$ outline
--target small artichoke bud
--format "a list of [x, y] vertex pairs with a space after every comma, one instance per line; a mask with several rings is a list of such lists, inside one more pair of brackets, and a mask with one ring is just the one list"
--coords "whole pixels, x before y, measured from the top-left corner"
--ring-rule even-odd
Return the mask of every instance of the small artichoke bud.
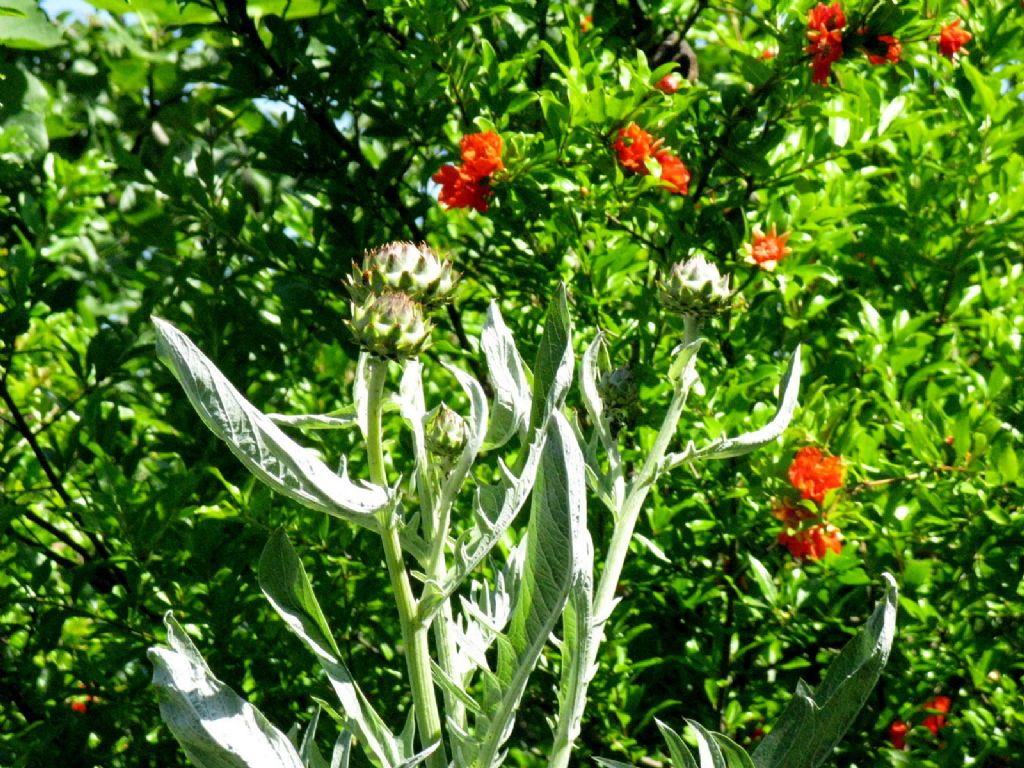
[[716, 266], [699, 254], [683, 262], [679, 262], [673, 266], [667, 279], [659, 284], [659, 299], [669, 311], [702, 319], [716, 315], [728, 309], [732, 303], [732, 293], [729, 286], [729, 275], [720, 275]]
[[401, 292], [428, 306], [438, 305], [445, 302], [453, 290], [457, 277], [453, 272], [451, 262], [442, 258], [425, 244], [415, 245], [409, 242], [394, 242], [366, 252], [361, 270], [356, 264], [348, 283], [348, 289], [354, 301], [361, 301], [371, 294], [381, 294], [389, 292]]
[[447, 462], [454, 460], [464, 449], [467, 438], [467, 427], [463, 418], [456, 412], [443, 403], [438, 408], [434, 409], [428, 421], [426, 433], [426, 442], [429, 452]]
[[386, 358], [408, 358], [416, 356], [426, 345], [430, 337], [431, 325], [424, 317], [421, 305], [406, 294], [397, 292], [378, 295], [370, 294], [362, 302], [353, 302], [350, 325], [353, 335], [360, 346], [369, 353]]
[[621, 367], [603, 375], [598, 382], [598, 392], [601, 397], [609, 423], [616, 434], [622, 426], [629, 426], [634, 422], [640, 410], [637, 383], [634, 375], [630, 369], [625, 367]]

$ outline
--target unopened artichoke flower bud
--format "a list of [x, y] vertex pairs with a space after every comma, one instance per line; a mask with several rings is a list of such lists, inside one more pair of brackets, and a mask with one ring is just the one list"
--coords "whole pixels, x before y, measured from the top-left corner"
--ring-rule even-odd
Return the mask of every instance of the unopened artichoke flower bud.
[[460, 454], [465, 446], [467, 437], [467, 428], [464, 419], [456, 412], [443, 403], [438, 408], [434, 409], [428, 421], [426, 433], [426, 442], [429, 452], [447, 462], [452, 460]]
[[629, 426], [634, 422], [640, 410], [637, 383], [634, 375], [628, 367], [621, 367], [603, 375], [598, 382], [598, 390], [610, 424], [616, 434], [621, 426]]
[[369, 353], [386, 358], [407, 358], [416, 356], [426, 345], [430, 337], [431, 325], [424, 317], [421, 305], [403, 292], [370, 294], [361, 302], [353, 302], [350, 325], [353, 335], [360, 346]]
[[659, 298], [667, 310], [680, 314], [702, 319], [721, 313], [732, 305], [732, 293], [729, 286], [729, 275], [720, 275], [716, 266], [699, 254], [685, 261], [674, 264], [667, 279], [659, 284]]
[[391, 292], [401, 292], [428, 306], [444, 303], [452, 292], [457, 278], [452, 269], [452, 264], [440, 256], [425, 244], [416, 245], [409, 242], [392, 242], [365, 253], [362, 269], [354, 264], [353, 273], [348, 282], [348, 289], [354, 301], [361, 301], [371, 294], [381, 294]]

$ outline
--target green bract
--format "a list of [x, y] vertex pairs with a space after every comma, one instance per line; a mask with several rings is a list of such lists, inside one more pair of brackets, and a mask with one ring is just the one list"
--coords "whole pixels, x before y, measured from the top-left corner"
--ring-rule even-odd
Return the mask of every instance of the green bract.
[[673, 265], [668, 276], [659, 285], [659, 298], [666, 309], [677, 314], [699, 318], [706, 318], [718, 314], [731, 307], [732, 295], [729, 285], [729, 275], [720, 275], [716, 266], [699, 254], [685, 261]]
[[621, 426], [630, 424], [636, 416], [639, 409], [639, 392], [635, 376], [629, 368], [621, 367], [602, 375], [598, 383], [598, 391], [605, 404], [607, 416], [614, 425]]
[[426, 442], [428, 450], [435, 455], [444, 459], [451, 459], [459, 455], [465, 446], [467, 438], [467, 425], [461, 416], [443, 403], [428, 415], [426, 433]]
[[362, 301], [352, 303], [352, 315], [350, 326], [353, 336], [358, 344], [369, 353], [385, 358], [405, 358], [417, 356], [429, 342], [432, 325], [425, 319], [422, 305], [406, 294], [389, 292], [380, 294], [367, 294]]
[[426, 244], [415, 245], [409, 242], [394, 242], [366, 252], [361, 270], [354, 265], [353, 272], [349, 279], [348, 288], [354, 301], [362, 302], [370, 295], [391, 292], [401, 292], [429, 306], [443, 303], [449, 298], [457, 278], [453, 271], [451, 263], [437, 254]]

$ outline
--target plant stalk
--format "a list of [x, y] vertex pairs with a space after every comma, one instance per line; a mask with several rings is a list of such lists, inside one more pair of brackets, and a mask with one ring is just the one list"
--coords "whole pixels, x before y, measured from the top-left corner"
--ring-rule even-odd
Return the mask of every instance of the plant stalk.
[[[601, 644], [601, 635], [615, 605], [615, 592], [621, 575], [638, 518], [648, 494], [657, 478], [660, 466], [671, 441], [675, 436], [690, 386], [681, 380], [675, 388], [670, 404], [653, 446], [636, 478], [629, 485], [629, 491], [620, 510], [618, 510], [609, 548], [593, 602], [593, 623], [589, 631], [598, 637], [590, 645], [583, 669], [591, 669], [596, 662]], [[547, 768], [567, 768], [575, 741], [568, 733], [568, 724], [560, 720]], [[699, 322], [686, 315], [683, 342], [684, 347], [696, 340], [699, 332]]]
[[[656, 479], [662, 461], [671, 441], [674, 437], [688, 396], [689, 387], [681, 383], [675, 390], [667, 412], [654, 444], [640, 472], [630, 485], [630, 489], [622, 508], [617, 516], [610, 545], [595, 597], [594, 608], [595, 623], [601, 624], [608, 618], [614, 605], [616, 588], [618, 584], [638, 517], [648, 494]], [[699, 330], [697, 322], [686, 316], [683, 346], [687, 345], [696, 340]], [[593, 644], [595, 658], [600, 644]]]
[[[425, 748], [435, 743], [440, 745], [426, 760], [427, 768], [446, 768], [447, 760], [443, 743], [441, 724], [430, 666], [429, 627], [417, 622], [417, 603], [404, 562], [397, 518], [389, 509], [382, 521], [381, 533], [386, 563], [399, 616], [414, 708], [421, 746]], [[367, 450], [371, 481], [384, 487], [388, 486], [383, 459], [382, 424], [383, 392], [387, 374], [387, 361], [370, 355], [368, 359], [368, 399]]]

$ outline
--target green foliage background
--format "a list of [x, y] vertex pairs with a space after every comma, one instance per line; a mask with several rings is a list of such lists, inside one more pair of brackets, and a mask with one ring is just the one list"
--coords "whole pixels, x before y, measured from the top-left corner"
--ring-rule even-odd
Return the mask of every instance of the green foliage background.
[[[881, 571], [894, 572], [902, 590], [898, 643], [878, 689], [834, 760], [836, 765], [1010, 766], [1024, 758], [1024, 517], [1021, 488], [1024, 189], [1024, 24], [1016, 1], [845, 3], [850, 29], [879, 13], [904, 42], [900, 65], [873, 67], [859, 51], [847, 51], [829, 88], [812, 85], [804, 52], [807, 2], [507, 3], [386, 2], [94, 0], [95, 16], [51, 21], [29, 0], [5, 0], [0, 26], [0, 761], [2, 766], [174, 766], [185, 762], [158, 717], [144, 654], [168, 608], [190, 624], [213, 669], [283, 728], [309, 719], [311, 694], [327, 696], [312, 660], [268, 611], [252, 570], [270, 530], [287, 525], [364, 689], [397, 720], [405, 702], [387, 582], [374, 541], [264, 491], [204, 428], [153, 353], [151, 314], [172, 320], [264, 411], [324, 413], [348, 401], [356, 351], [342, 324], [348, 310], [342, 281], [364, 249], [396, 238], [424, 240], [452, 255], [463, 277], [455, 308], [441, 322], [429, 359], [479, 365], [471, 343], [493, 298], [528, 351], [557, 281], [570, 285], [578, 346], [605, 330], [615, 365], [630, 364], [640, 380], [644, 414], [623, 436], [641, 457], [667, 401], [664, 368], [682, 326], [657, 308], [656, 281], [674, 261], [702, 252], [732, 274], [745, 306], [709, 324], [701, 374], [707, 392], [692, 401], [685, 438], [744, 431], [767, 421], [783, 359], [801, 343], [806, 377], [798, 417], [782, 445], [666, 481], [645, 516], [594, 686], [578, 757], [663, 758], [654, 719], [694, 718], [749, 744], [776, 718], [800, 675], [810, 681], [867, 615]], [[849, 473], [829, 512], [846, 537], [842, 555], [801, 564], [775, 543], [774, 505], [790, 493], [785, 471], [796, 449], [810, 443], [845, 458]], [[457, 157], [460, 136], [487, 128], [503, 135], [506, 161], [487, 214], [440, 208], [429, 176]], [[624, 175], [609, 144], [630, 120], [664, 139], [693, 172], [689, 196], [671, 196], [650, 177]], [[547, 741], [553, 677], [542, 672], [528, 693], [510, 762], [536, 765]], [[649, 63], [660, 41], [675, 30], [695, 47], [700, 77], [671, 97], [651, 87], [670, 68]], [[742, 262], [742, 244], [771, 223], [790, 233], [793, 252], [772, 275]], [[895, 717], [919, 725], [932, 695], [952, 697], [952, 712], [938, 738], [916, 726], [903, 753], [889, 748], [885, 730]], [[956, 64], [937, 55], [934, 35], [958, 14], [975, 38]], [[359, 446], [343, 433], [310, 437], [325, 454], [360, 464]], [[431, 398], [458, 401], [452, 380], [435, 376]], [[591, 524], [598, 547], [611, 523], [594, 503]], [[399, 440], [390, 449], [398, 467], [410, 448]]]

